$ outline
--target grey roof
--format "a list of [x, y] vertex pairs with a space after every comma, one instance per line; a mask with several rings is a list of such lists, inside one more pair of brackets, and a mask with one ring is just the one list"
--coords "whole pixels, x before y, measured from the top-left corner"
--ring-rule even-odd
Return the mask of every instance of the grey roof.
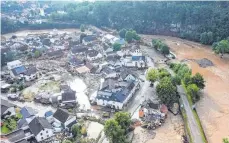
[[51, 57], [60, 57], [64, 55], [64, 53], [60, 50], [55, 50], [57, 51], [52, 51], [47, 53], [48, 56]]
[[75, 57], [72, 58], [70, 58], [68, 62], [70, 63], [68, 64], [70, 64], [77, 67], [78, 66], [83, 65], [85, 63], [79, 59]]
[[73, 54], [83, 53], [87, 51], [88, 49], [84, 47], [79, 47], [75, 48], [72, 48], [71, 51]]
[[127, 83], [129, 84], [125, 87], [124, 87], [120, 90], [116, 92], [104, 91], [98, 91], [97, 96], [96, 98], [99, 99], [107, 100], [108, 101], [112, 101], [121, 102], [121, 103], [125, 101], [125, 100], [129, 95], [130, 91], [132, 90], [135, 85], [134, 82], [130, 82], [132, 83]]
[[106, 89], [111, 90], [115, 88], [115, 85], [116, 81], [112, 79], [106, 79], [102, 84], [102, 86], [101, 90], [105, 90]]
[[137, 76], [131, 71], [127, 69], [123, 69], [122, 71], [121, 69], [120, 76], [123, 80], [124, 79], [130, 74], [134, 76], [135, 77]]
[[60, 89], [63, 90], [69, 90], [70, 88], [71, 87], [65, 84], [61, 84], [63, 85], [60, 85]]
[[35, 115], [36, 113], [33, 109], [33, 108], [25, 106], [26, 107], [23, 107], [20, 111], [20, 112], [22, 115], [24, 119]]
[[26, 120], [27, 119], [20, 119], [17, 124], [18, 125], [18, 129], [19, 128], [29, 125], [28, 124]]
[[24, 137], [25, 139], [25, 134], [23, 130], [21, 129], [14, 131], [6, 135], [6, 136], [11, 143], [16, 143], [18, 141], [23, 140]]
[[1, 115], [9, 108], [15, 106], [15, 105], [10, 103], [6, 100], [1, 99]]
[[93, 41], [97, 39], [96, 36], [92, 35], [89, 35], [83, 38], [83, 40], [87, 42]]
[[36, 67], [35, 66], [31, 66], [29, 67], [28, 67], [26, 72], [24, 74], [29, 76], [36, 73], [37, 71]]
[[94, 57], [98, 55], [100, 53], [98, 51], [94, 50], [89, 50], [88, 49], [87, 54], [89, 57]]
[[62, 92], [62, 101], [70, 101], [75, 100], [76, 103], [76, 98], [75, 93], [77, 92], [70, 90], [66, 90], [66, 92], [65, 90], [63, 94]]
[[115, 72], [116, 71], [112, 69], [108, 66], [106, 66], [100, 71], [107, 75]]
[[31, 131], [35, 136], [40, 133], [40, 131], [46, 128], [51, 129], [52, 129], [52, 125], [43, 117], [36, 117], [29, 123], [29, 127]]
[[61, 109], [57, 109], [55, 113], [54, 112], [53, 117], [61, 122], [61, 123], [65, 123], [67, 120], [69, 116], [69, 114], [65, 111]]

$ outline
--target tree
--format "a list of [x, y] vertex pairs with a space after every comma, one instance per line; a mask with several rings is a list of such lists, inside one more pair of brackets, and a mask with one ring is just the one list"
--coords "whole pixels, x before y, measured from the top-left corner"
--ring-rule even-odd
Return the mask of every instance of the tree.
[[82, 23], [80, 26], [80, 28], [81, 32], [85, 32], [85, 27]]
[[72, 131], [73, 136], [76, 137], [81, 135], [81, 128], [78, 124], [74, 124], [71, 129]]
[[156, 87], [156, 92], [158, 97], [162, 103], [168, 105], [172, 105], [173, 103], [178, 102], [178, 97], [176, 92], [176, 88], [171, 81], [171, 78], [167, 77], [164, 77], [159, 83]]
[[123, 143], [127, 142], [125, 140], [124, 130], [121, 127], [116, 120], [112, 119], [110, 119], [106, 121], [105, 124], [104, 128], [104, 132], [106, 136], [109, 140], [112, 143]]
[[35, 59], [36, 58], [40, 57], [40, 53], [37, 49], [34, 54]]
[[183, 78], [183, 81], [186, 86], [187, 86], [192, 83], [192, 79], [190, 74], [188, 73], [186, 73]]
[[168, 72], [169, 71], [164, 68], [159, 68], [158, 71], [159, 75], [159, 79], [161, 79], [165, 77], [171, 77], [171, 74]]
[[61, 143], [73, 143], [71, 141], [66, 139], [67, 140], [65, 140]]
[[113, 46], [113, 50], [115, 51], [119, 51], [121, 48], [121, 44], [117, 43], [114, 43]]
[[221, 57], [222, 57], [224, 53], [229, 53], [229, 41], [227, 40], [222, 40], [213, 46], [216, 46], [212, 48], [214, 49], [213, 50], [218, 54], [221, 53]]
[[229, 143], [229, 139], [227, 138], [223, 138], [223, 143]]
[[133, 38], [133, 33], [131, 31], [127, 31], [125, 35], [125, 39], [127, 42], [131, 42]]
[[164, 55], [168, 55], [170, 53], [169, 48], [166, 44], [162, 44], [161, 46], [160, 44], [160, 49], [162, 54]]
[[192, 100], [193, 103], [197, 102], [200, 98], [199, 91], [199, 87], [198, 89], [197, 85], [193, 84], [191, 84], [187, 86], [187, 93], [191, 96]]
[[125, 38], [125, 37], [127, 30], [126, 29], [122, 29], [119, 31], [119, 35], [121, 38]]
[[196, 84], [198, 88], [203, 89], [205, 86], [205, 82], [203, 77], [200, 73], [196, 73], [191, 79], [193, 84]]
[[147, 80], [148, 80], [152, 83], [153, 83], [158, 80], [159, 76], [159, 74], [157, 69], [150, 69], [147, 73]]
[[114, 117], [115, 121], [119, 122], [118, 123], [121, 127], [123, 129], [126, 131], [129, 127], [131, 122], [131, 118], [129, 113], [127, 112], [116, 112]]
[[179, 76], [178, 75], [174, 75], [176, 76], [173, 76], [171, 80], [172, 80], [173, 85], [180, 85], [181, 84], [181, 80]]
[[152, 46], [157, 50], [159, 50], [160, 46], [161, 48], [162, 42], [162, 41], [158, 39], [153, 39], [152, 42]]

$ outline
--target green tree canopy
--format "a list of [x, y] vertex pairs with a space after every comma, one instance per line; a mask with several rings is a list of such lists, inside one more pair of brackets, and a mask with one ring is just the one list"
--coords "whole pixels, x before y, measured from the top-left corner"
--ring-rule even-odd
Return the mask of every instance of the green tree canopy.
[[164, 44], [162, 44], [160, 48], [161, 48], [161, 53], [165, 55], [168, 55], [170, 53], [168, 45]]
[[115, 51], [119, 51], [121, 48], [121, 44], [117, 43], [114, 43], [113, 46], [113, 50]]
[[118, 123], [121, 127], [123, 129], [126, 131], [129, 127], [131, 122], [131, 118], [129, 113], [127, 112], [116, 112], [114, 117], [115, 121], [119, 122]]
[[80, 26], [80, 28], [81, 32], [85, 32], [85, 27], [82, 23]]
[[126, 140], [124, 133], [125, 132], [121, 127], [116, 120], [112, 119], [110, 119], [106, 121], [105, 124], [104, 128], [104, 132], [106, 136], [109, 140], [112, 143], [125, 143], [125, 138]]
[[198, 88], [203, 89], [205, 86], [205, 82], [203, 77], [200, 73], [196, 73], [191, 79], [193, 84], [196, 84]]
[[126, 29], [122, 29], [119, 31], [119, 35], [121, 38], [125, 38], [125, 37], [127, 30]]
[[147, 80], [148, 80], [152, 83], [153, 83], [158, 80], [159, 76], [159, 73], [157, 69], [150, 69], [147, 73], [147, 78], [146, 76]]
[[156, 87], [156, 92], [158, 97], [161, 101], [163, 104], [170, 105], [176, 102], [178, 102], [178, 97], [176, 92], [176, 88], [173, 84], [171, 80], [172, 79], [168, 77], [164, 77], [159, 83]]
[[37, 49], [34, 54], [35, 59], [36, 58], [40, 57], [40, 53]]
[[174, 75], [176, 76], [173, 76], [171, 80], [172, 80], [173, 85], [180, 85], [181, 84], [181, 80], [179, 76], [178, 75]]
[[229, 143], [229, 139], [227, 138], [223, 138], [223, 143]]
[[133, 38], [133, 33], [131, 31], [127, 31], [125, 35], [125, 39], [127, 42], [131, 42]]
[[214, 45], [213, 50], [216, 52], [214, 53], [220, 54], [218, 53], [222, 54], [222, 57], [224, 53], [229, 53], [229, 41], [227, 40], [222, 40], [219, 42], [214, 44], [213, 47]]
[[200, 98], [199, 89], [197, 86], [198, 85], [192, 84], [191, 84], [187, 86], [187, 93], [191, 96], [193, 103], [197, 102]]
[[164, 68], [160, 68], [158, 69], [159, 75], [159, 79], [161, 79], [165, 77], [171, 77], [171, 74], [168, 72], [169, 71]]
[[81, 126], [77, 124], [74, 124], [71, 129], [72, 131], [73, 136], [76, 137], [81, 135]]

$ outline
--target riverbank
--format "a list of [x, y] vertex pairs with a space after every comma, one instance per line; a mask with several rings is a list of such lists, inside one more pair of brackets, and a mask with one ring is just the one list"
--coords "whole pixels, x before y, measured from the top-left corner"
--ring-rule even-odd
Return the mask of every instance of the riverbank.
[[[177, 56], [177, 61], [186, 61], [188, 65], [192, 68], [192, 75], [198, 72], [203, 75], [206, 82], [206, 86], [203, 92], [203, 96], [197, 104], [196, 108], [205, 132], [209, 143], [215, 143], [222, 142], [222, 138], [228, 137], [229, 133], [229, 100], [229, 57], [228, 55], [225, 55], [224, 58], [220, 58], [220, 56], [213, 53], [210, 46], [206, 46], [198, 43], [173, 37], [164, 36], [146, 35], [141, 36], [150, 42], [151, 42], [152, 38], [159, 38], [165, 41], [171, 49]], [[213, 62], [214, 66], [203, 68], [198, 65], [194, 60], [198, 60], [206, 58]], [[188, 59], [195, 59], [193, 60], [187, 60]]]

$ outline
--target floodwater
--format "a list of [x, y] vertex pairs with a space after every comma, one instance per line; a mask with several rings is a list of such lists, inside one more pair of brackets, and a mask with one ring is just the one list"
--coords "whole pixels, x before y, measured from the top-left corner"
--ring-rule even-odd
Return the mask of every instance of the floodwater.
[[79, 108], [85, 110], [90, 109], [91, 107], [88, 97], [85, 93], [85, 91], [87, 87], [85, 83], [84, 84], [83, 80], [77, 77], [74, 78], [74, 79], [68, 82], [69, 87], [70, 86], [72, 90], [76, 91], [76, 97], [78, 102], [80, 106]]
[[213, 53], [210, 46], [205, 46], [198, 43], [193, 42], [173, 37], [161, 36], [147, 36], [145, 37], [150, 39], [155, 38], [159, 38], [165, 40], [165, 41], [176, 55], [178, 60], [189, 59], [198, 59], [207, 58], [213, 62], [214, 66], [205, 68], [200, 67], [198, 64], [192, 61], [188, 61], [188, 65], [192, 68], [192, 72], [194, 75], [197, 71], [203, 75], [206, 82], [206, 86], [203, 92], [203, 97], [197, 104], [197, 111], [209, 143], [218, 143], [222, 142], [222, 138], [229, 137], [229, 56], [225, 55], [222, 59], [220, 56]]

